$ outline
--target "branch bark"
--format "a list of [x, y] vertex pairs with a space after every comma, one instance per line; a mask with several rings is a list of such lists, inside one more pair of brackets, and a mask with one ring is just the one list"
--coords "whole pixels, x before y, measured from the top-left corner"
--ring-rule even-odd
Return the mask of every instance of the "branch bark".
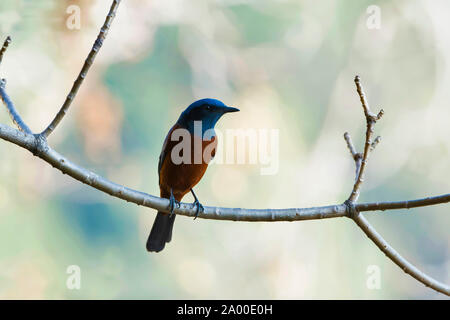
[[353, 217], [354, 221], [369, 238], [385, 255], [405, 272], [426, 286], [431, 288], [446, 295], [450, 295], [450, 287], [445, 284], [439, 282], [421, 271], [416, 267], [401, 256], [388, 242], [384, 240], [382, 236], [372, 227], [364, 216], [360, 214], [358, 214]]
[[427, 286], [446, 295], [450, 295], [450, 287], [436, 280], [422, 272], [404, 258], [391, 246], [382, 237], [369, 223], [360, 213], [360, 211], [368, 211], [372, 208], [394, 209], [409, 208], [416, 206], [423, 206], [435, 204], [439, 201], [446, 201], [450, 200], [450, 194], [436, 197], [393, 203], [385, 203], [380, 205], [380, 203], [370, 204], [355, 205], [360, 193], [360, 189], [363, 183], [364, 170], [367, 163], [369, 154], [373, 151], [382, 138], [378, 137], [372, 141], [374, 127], [377, 121], [380, 120], [384, 113], [383, 109], [376, 115], [372, 113], [367, 102], [365, 94], [363, 90], [359, 76], [355, 76], [355, 80], [356, 88], [360, 98], [367, 124], [365, 145], [363, 154], [357, 152], [348, 133], [344, 133], [344, 138], [347, 144], [349, 150], [355, 162], [356, 172], [356, 177], [354, 186], [351, 194], [346, 203], [349, 209], [349, 216], [386, 256], [397, 265], [406, 273]]
[[19, 114], [16, 110], [12, 101], [5, 91], [6, 84], [6, 80], [1, 78], [0, 83], [0, 97], [6, 107], [7, 110], [14, 124], [22, 131], [29, 134], [33, 134], [31, 130], [22, 119]]
[[[351, 218], [378, 247], [391, 260], [407, 273], [427, 286], [437, 291], [450, 296], [450, 288], [425, 274], [398, 254], [376, 231], [367, 221], [360, 212], [406, 209], [450, 202], [450, 194], [446, 194], [420, 199], [392, 202], [357, 203], [364, 177], [369, 155], [380, 141], [380, 136], [372, 141], [374, 125], [383, 115], [383, 109], [376, 115], [371, 112], [358, 75], [355, 79], [356, 88], [360, 98], [367, 124], [364, 149], [363, 153], [357, 153], [349, 134], [345, 133], [344, 137], [356, 166], [354, 187], [349, 197], [343, 204], [306, 208], [268, 209], [226, 208], [205, 206], [198, 216], [199, 218], [221, 220], [244, 221], [288, 221], [311, 220], [344, 217]], [[33, 134], [20, 116], [5, 89], [5, 81], [0, 82], [0, 97], [19, 130], [0, 123], [0, 138], [24, 148], [62, 172], [79, 181], [114, 197], [163, 212], [169, 212], [169, 200], [138, 191], [113, 182], [72, 162], [51, 148], [47, 142], [47, 138], [64, 117], [104, 40], [119, 4], [121, 0], [114, 0], [104, 24], [90, 53], [73, 87], [61, 109], [46, 130], [39, 134]], [[175, 214], [194, 217], [196, 213], [196, 209], [192, 204], [182, 203], [174, 209]], [[0, 61], [10, 41], [9, 36], [0, 52]]]
[[65, 116], [81, 85], [86, 77], [89, 70], [94, 61], [94, 60], [102, 46], [112, 22], [116, 14], [117, 9], [120, 3], [120, 0], [114, 0], [106, 17], [106, 19], [89, 54], [78, 76], [73, 85], [71, 90], [61, 108], [55, 117], [45, 130], [41, 134], [47, 138], [55, 129], [64, 117]]
[[[378, 114], [378, 115], [373, 114], [370, 109], [365, 94], [361, 85], [359, 76], [356, 76], [354, 81], [358, 92], [363, 109], [366, 120], [367, 127], [366, 132], [366, 138], [364, 150], [359, 163], [359, 158], [357, 165], [357, 175], [356, 179], [351, 195], [347, 201], [354, 202], [358, 200], [361, 186], [364, 180], [365, 169], [368, 159], [370, 153], [375, 147], [378, 142], [372, 142], [373, 130], [376, 122], [382, 117], [384, 113], [382, 108]], [[345, 137], [351, 153], [354, 158], [355, 149], [352, 144], [349, 134], [347, 133], [343, 136]], [[375, 141], [379, 141], [378, 137]]]
[[3, 59], [4, 54], [6, 51], [11, 41], [11, 39], [9, 35], [4, 42], [4, 43], [1, 49], [0, 50], [0, 65]]

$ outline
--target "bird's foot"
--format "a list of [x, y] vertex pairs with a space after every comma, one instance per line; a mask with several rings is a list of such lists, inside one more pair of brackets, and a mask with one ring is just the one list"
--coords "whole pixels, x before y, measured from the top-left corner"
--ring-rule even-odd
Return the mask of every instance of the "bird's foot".
[[194, 201], [192, 204], [194, 206], [191, 208], [197, 207], [196, 214], [195, 212], [194, 220], [198, 217], [199, 213], [204, 211], [204, 207], [203, 206], [199, 201], [192, 188], [191, 191], [191, 192], [195, 200]]
[[173, 194], [173, 193], [171, 189], [171, 194], [169, 200], [169, 208], [170, 212], [169, 216], [172, 217], [174, 213], [175, 206], [178, 206], [176, 207], [180, 208], [180, 202], [176, 200]]
[[203, 206], [198, 200], [199, 199], [194, 199], [196, 200], [192, 203], [193, 207], [191, 208], [197, 207], [196, 212], [194, 218], [194, 220], [198, 217], [199, 213], [204, 211], [204, 207]]

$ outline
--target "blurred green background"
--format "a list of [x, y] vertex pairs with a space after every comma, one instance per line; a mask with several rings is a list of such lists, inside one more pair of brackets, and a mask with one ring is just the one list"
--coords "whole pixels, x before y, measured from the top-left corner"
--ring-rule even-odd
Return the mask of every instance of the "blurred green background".
[[[354, 179], [354, 166], [341, 135], [349, 130], [358, 148], [362, 147], [365, 125], [352, 78], [359, 73], [374, 112], [382, 106], [386, 113], [375, 129], [384, 138], [371, 157], [360, 201], [394, 201], [448, 193], [450, 188], [450, 90], [450, 3], [446, 1], [405, 1], [184, 0], [168, 1], [124, 0], [105, 43], [68, 115], [48, 142], [66, 157], [116, 182], [158, 195], [157, 164], [163, 138], [182, 110], [195, 99], [212, 96], [241, 109], [240, 113], [222, 119], [217, 128], [264, 128], [280, 130], [279, 173], [263, 177], [257, 165], [212, 165], [195, 191], [205, 205], [264, 208], [303, 207], [340, 203], [348, 197]], [[187, 298], [237, 299], [310, 298], [444, 298], [406, 275], [381, 253], [349, 219], [286, 223], [239, 223], [177, 218], [173, 240], [161, 254], [147, 254], [144, 245], [156, 212], [108, 196], [66, 176], [17, 146], [0, 141], [0, 298], [124, 299]], [[95, 38], [109, 8], [111, 1], [2, 0], [0, 4], [0, 36], [12, 35], [13, 41], [0, 68], [1, 76], [8, 79], [8, 91], [24, 119], [36, 132], [44, 129], [62, 104]], [[416, 266], [442, 282], [450, 283], [449, 205], [365, 214], [385, 239]], [[81, 269], [81, 290], [68, 290], [66, 267], [77, 264]], [[67, 28], [69, 5], [78, 5], [81, 15], [81, 29]], [[369, 266], [379, 266], [382, 288], [373, 290], [367, 287]], [[381, 16], [380, 29], [368, 28], [368, 6], [379, 5]], [[0, 112], [0, 122], [11, 123], [6, 112]]]

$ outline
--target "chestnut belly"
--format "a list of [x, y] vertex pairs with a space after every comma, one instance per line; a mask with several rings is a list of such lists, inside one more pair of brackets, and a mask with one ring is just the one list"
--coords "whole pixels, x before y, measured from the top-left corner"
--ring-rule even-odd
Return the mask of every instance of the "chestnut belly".
[[[164, 160], [159, 173], [160, 179], [159, 183], [162, 197], [169, 197], [171, 190], [178, 201], [196, 185], [202, 178], [207, 168], [209, 163], [215, 155], [215, 150], [217, 146], [217, 141], [215, 137], [210, 140], [202, 140], [198, 137], [194, 136], [191, 145], [191, 159], [185, 163], [173, 162], [171, 153], [173, 145], [168, 146], [169, 151]], [[194, 150], [195, 143], [193, 141], [197, 139], [201, 141], [195, 141], [200, 146], [199, 150]], [[212, 150], [209, 155], [209, 150]]]

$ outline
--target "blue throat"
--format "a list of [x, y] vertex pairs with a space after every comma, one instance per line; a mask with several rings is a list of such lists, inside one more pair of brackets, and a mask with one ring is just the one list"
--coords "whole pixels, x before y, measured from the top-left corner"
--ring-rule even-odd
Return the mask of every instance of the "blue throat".
[[215, 99], [202, 99], [193, 103], [187, 108], [183, 111], [178, 120], [177, 124], [186, 129], [192, 134], [196, 133], [195, 128], [201, 124], [201, 131], [202, 137], [207, 130], [214, 129], [217, 122], [223, 114], [222, 112], [209, 112], [202, 108], [206, 105], [217, 107], [225, 107], [227, 106], [220, 101]]
[[188, 130], [190, 134], [192, 134], [200, 132], [199, 128], [201, 124], [201, 132], [202, 136], [204, 135], [207, 130], [214, 129], [215, 125], [220, 117], [220, 116], [216, 118], [218, 119], [204, 119], [200, 120], [184, 119], [179, 119], [177, 123], [183, 128], [187, 129]]

